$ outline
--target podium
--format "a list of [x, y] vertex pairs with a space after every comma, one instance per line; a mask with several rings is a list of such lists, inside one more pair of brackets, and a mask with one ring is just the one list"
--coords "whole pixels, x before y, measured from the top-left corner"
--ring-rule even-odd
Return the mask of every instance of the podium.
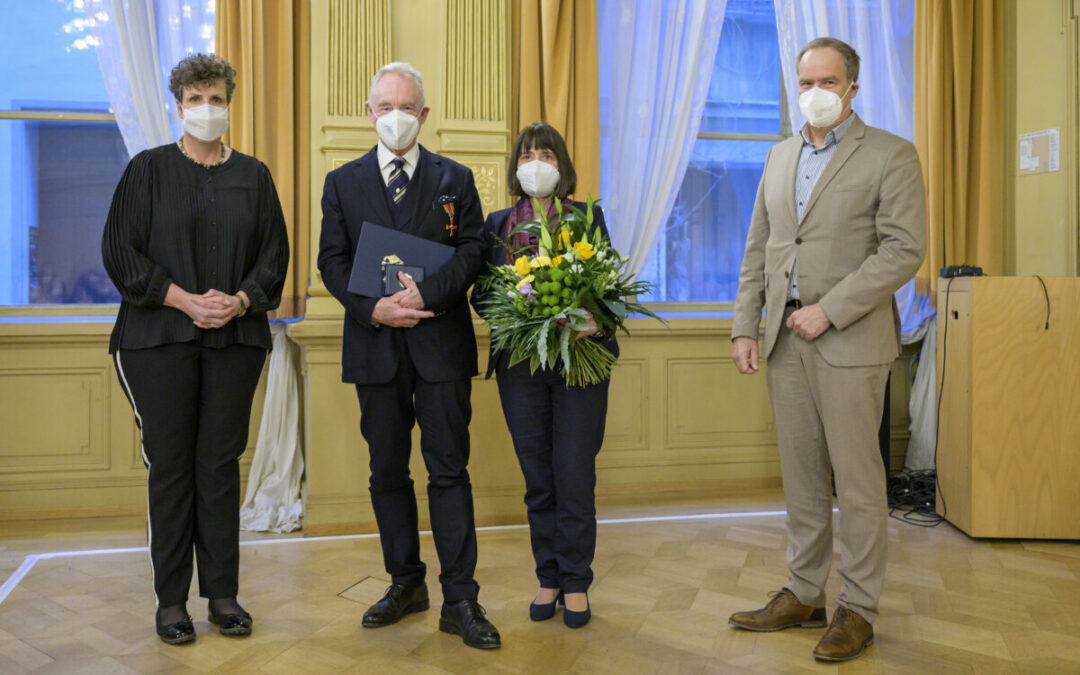
[[1080, 278], [1044, 278], [1028, 277], [964, 277], [938, 280], [938, 332], [937, 367], [940, 404], [937, 461], [938, 513], [971, 537], [1080, 539]]

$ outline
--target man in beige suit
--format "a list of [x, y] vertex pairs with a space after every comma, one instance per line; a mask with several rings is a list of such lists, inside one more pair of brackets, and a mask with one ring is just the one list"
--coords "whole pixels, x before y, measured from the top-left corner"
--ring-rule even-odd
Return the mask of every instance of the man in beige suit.
[[[886, 476], [877, 441], [889, 366], [899, 353], [899, 320], [893, 294], [916, 273], [925, 252], [925, 195], [919, 159], [911, 142], [864, 124], [850, 108], [858, 89], [859, 56], [839, 39], [823, 38], [810, 42], [798, 56], [800, 108], [808, 121], [799, 134], [771, 148], [761, 179], [747, 241], [734, 312], [732, 356], [739, 373], [755, 374], [761, 357], [768, 359], [767, 378], [776, 425], [787, 511], [789, 580], [763, 609], [731, 615], [731, 625], [760, 632], [825, 626], [825, 586], [833, 556], [831, 476], [835, 477], [839, 510], [839, 573], [843, 583], [832, 622], [813, 652], [817, 659], [837, 662], [857, 657], [873, 640], [872, 622], [876, 618], [885, 569], [887, 536]], [[762, 308], [766, 314], [763, 348], [759, 351], [758, 334]]]

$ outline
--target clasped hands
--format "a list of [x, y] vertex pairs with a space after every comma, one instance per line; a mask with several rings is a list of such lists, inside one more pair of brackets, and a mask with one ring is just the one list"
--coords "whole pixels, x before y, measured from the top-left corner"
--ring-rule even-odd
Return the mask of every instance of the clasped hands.
[[407, 328], [415, 326], [420, 320], [433, 317], [433, 312], [424, 310], [424, 302], [416, 284], [411, 277], [403, 272], [399, 271], [398, 278], [404, 288], [393, 295], [383, 297], [378, 300], [372, 312], [371, 323], [396, 327], [403, 327]]
[[[796, 334], [808, 341], [813, 341], [822, 334], [833, 324], [819, 304], [813, 304], [798, 309], [789, 316], [785, 325]], [[741, 336], [733, 338], [732, 347], [732, 359], [738, 371], [742, 374], [753, 374], [758, 371], [759, 363], [759, 350], [757, 340], [751, 337]]]
[[243, 291], [239, 291], [237, 295], [229, 295], [213, 288], [202, 294], [192, 294], [181, 289], [175, 284], [171, 284], [168, 290], [164, 304], [182, 311], [190, 317], [198, 328], [205, 329], [221, 328], [240, 313], [242, 306], [240, 294], [243, 294], [243, 303], [250, 307], [250, 302]]

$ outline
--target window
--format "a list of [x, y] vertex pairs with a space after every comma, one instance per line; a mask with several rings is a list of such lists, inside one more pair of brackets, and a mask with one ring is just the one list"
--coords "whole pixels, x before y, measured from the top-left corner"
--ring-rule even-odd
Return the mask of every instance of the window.
[[112, 192], [128, 159], [121, 135], [113, 118], [84, 11], [73, 2], [0, 0], [5, 20], [0, 32], [0, 79], [6, 84], [0, 92], [0, 158], [0, 184], [6, 188], [0, 192], [0, 305], [51, 303], [117, 302], [120, 298], [105, 274], [100, 260], [100, 237]]
[[[103, 7], [87, 12], [88, 0], [0, 0], [0, 83], [0, 208], [0, 305], [103, 303], [119, 302], [119, 295], [103, 269], [100, 252], [101, 235], [114, 189], [129, 159], [109, 98], [96, 50], [95, 24]], [[183, 52], [213, 51], [213, 0], [195, 3], [158, 0], [153, 4], [164, 77]], [[107, 73], [107, 77], [126, 77], [123, 73]]]
[[791, 134], [786, 113], [787, 104], [782, 81], [779, 49], [773, 0], [728, 0], [704, 114], [689, 165], [668, 220], [657, 234], [652, 254], [639, 276], [655, 284], [655, 292], [645, 300], [656, 302], [727, 303], [734, 302], [741, 262], [758, 184], [769, 148]]

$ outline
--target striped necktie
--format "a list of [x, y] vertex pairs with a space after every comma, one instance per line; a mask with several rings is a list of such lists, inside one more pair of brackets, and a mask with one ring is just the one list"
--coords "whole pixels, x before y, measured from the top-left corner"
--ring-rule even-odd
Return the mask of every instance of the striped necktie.
[[399, 204], [405, 194], [409, 180], [408, 176], [404, 170], [404, 159], [397, 158], [392, 161], [394, 168], [387, 180], [387, 187], [388, 193], [392, 201], [395, 205]]

